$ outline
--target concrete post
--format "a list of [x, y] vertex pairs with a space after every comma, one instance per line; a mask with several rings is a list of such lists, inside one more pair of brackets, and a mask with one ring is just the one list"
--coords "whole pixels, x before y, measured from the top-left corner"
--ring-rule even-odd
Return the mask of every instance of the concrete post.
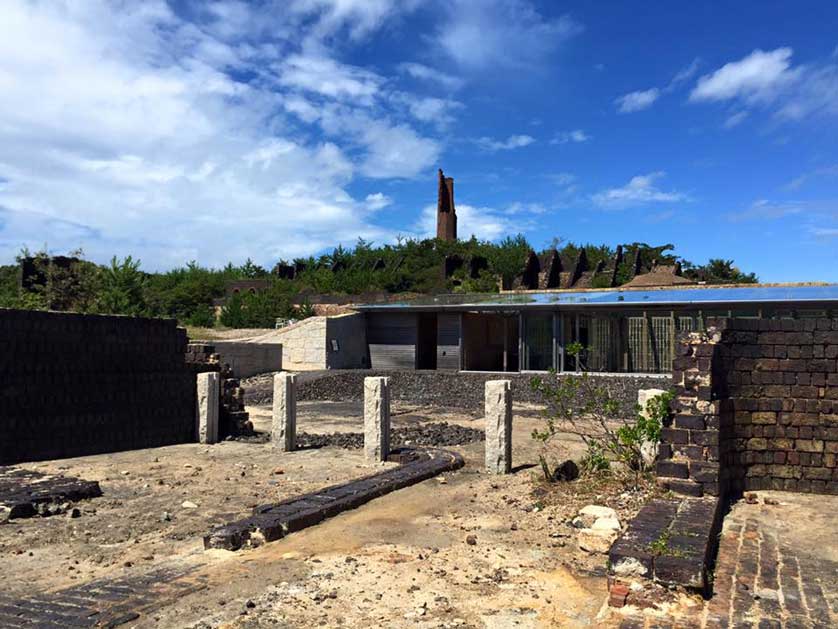
[[296, 450], [296, 376], [287, 372], [279, 372], [274, 377], [273, 402], [272, 431], [272, 444], [277, 450], [289, 452]]
[[390, 379], [386, 377], [366, 377], [364, 381], [364, 453], [367, 463], [373, 464], [386, 461], [390, 451]]
[[197, 374], [197, 406], [196, 410], [197, 432], [198, 442], [205, 444], [218, 443], [219, 433], [220, 389], [220, 375], [217, 371]]
[[511, 472], [512, 466], [512, 407], [511, 380], [498, 380], [496, 381], [487, 381], [485, 385], [485, 451], [486, 467], [489, 472], [497, 474], [507, 474]]

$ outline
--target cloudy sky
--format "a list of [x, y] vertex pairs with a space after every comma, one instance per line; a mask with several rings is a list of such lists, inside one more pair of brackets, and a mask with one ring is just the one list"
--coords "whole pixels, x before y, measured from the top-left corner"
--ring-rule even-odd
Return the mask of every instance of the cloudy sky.
[[61, 253], [80, 247], [95, 261], [132, 254], [148, 269], [165, 269], [193, 259], [212, 266], [251, 258], [264, 265], [353, 243], [360, 236], [377, 243], [432, 233], [437, 167], [454, 177], [461, 235], [493, 239], [522, 231], [537, 248], [557, 237], [573, 241], [674, 243], [679, 253], [699, 263], [710, 257], [731, 257], [766, 281], [838, 279], [838, 4], [830, 2], [533, 2], [529, 0], [279, 0], [275, 2], [49, 1], [0, 0], [0, 263], [10, 262], [23, 245]]

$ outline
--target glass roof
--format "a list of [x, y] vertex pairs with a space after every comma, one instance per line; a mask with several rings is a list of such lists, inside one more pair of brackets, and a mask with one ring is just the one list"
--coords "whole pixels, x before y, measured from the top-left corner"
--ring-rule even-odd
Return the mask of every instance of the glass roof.
[[363, 305], [360, 310], [438, 309], [503, 308], [550, 306], [615, 306], [770, 303], [821, 302], [838, 302], [838, 284], [825, 285], [791, 285], [736, 287], [704, 287], [638, 290], [602, 290], [489, 294], [449, 294], [425, 297], [409, 301]]

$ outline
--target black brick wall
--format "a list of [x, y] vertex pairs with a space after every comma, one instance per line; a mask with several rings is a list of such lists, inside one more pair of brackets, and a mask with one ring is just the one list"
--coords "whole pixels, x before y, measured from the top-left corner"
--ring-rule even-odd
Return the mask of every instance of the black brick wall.
[[8, 310], [0, 309], [0, 464], [65, 457], [158, 446], [193, 441], [195, 437], [195, 371], [184, 362], [187, 341], [185, 331], [177, 328], [175, 320], [168, 320]]
[[838, 319], [776, 320], [725, 319], [714, 322], [705, 335], [694, 334], [683, 337], [672, 377], [678, 394], [673, 425], [665, 429], [658, 472], [664, 483], [675, 490], [693, 494], [768, 489], [838, 494]]

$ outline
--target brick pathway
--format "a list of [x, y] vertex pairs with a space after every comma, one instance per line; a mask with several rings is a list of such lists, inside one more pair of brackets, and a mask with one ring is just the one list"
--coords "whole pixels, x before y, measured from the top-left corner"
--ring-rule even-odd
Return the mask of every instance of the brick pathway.
[[[667, 618], [649, 615], [626, 618], [620, 625], [622, 629], [699, 627], [711, 629], [740, 628], [766, 629], [781, 628], [823, 628], [838, 627], [838, 563], [835, 559], [834, 543], [838, 536], [838, 514], [836, 498], [824, 496], [821, 515], [834, 524], [825, 530], [795, 504], [738, 504], [725, 519], [714, 576], [714, 591], [712, 599], [687, 611], [681, 610]], [[808, 536], [812, 537], [807, 544], [800, 541]], [[819, 500], [816, 496], [800, 500]]]
[[11, 629], [45, 629], [93, 627], [113, 628], [137, 620], [142, 615], [171, 603], [188, 594], [206, 588], [206, 580], [203, 576], [191, 574], [192, 570], [176, 570], [160, 569], [145, 575], [94, 581], [55, 592], [41, 593], [25, 598], [13, 598], [0, 593], [0, 627]]

